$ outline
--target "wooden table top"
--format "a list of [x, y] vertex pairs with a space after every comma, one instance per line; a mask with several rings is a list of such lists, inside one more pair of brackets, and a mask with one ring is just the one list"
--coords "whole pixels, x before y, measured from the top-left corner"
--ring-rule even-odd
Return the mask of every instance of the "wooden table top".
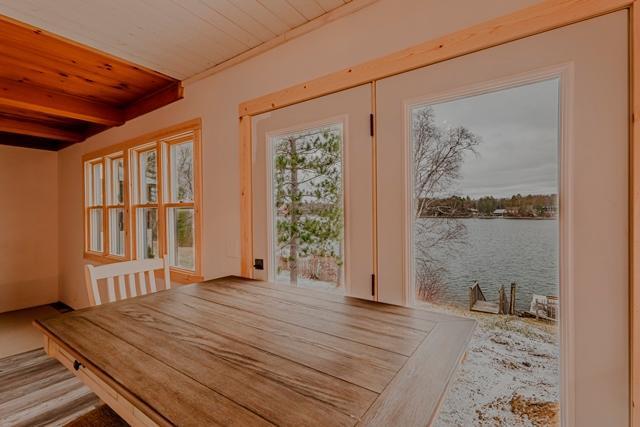
[[447, 315], [349, 298], [333, 294], [235, 278], [225, 278], [77, 311], [38, 322], [45, 335], [76, 356], [83, 365], [93, 370], [131, 398], [141, 411], [160, 424], [197, 425], [427, 425], [432, 421], [474, 328], [475, 321]]

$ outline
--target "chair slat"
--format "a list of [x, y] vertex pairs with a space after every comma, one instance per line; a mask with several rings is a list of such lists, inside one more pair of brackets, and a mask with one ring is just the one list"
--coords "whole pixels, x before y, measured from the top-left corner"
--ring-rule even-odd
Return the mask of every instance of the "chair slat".
[[95, 276], [95, 269], [93, 265], [87, 264], [85, 267], [85, 280], [89, 296], [90, 303], [94, 305], [101, 305], [101, 300], [97, 280]]
[[113, 302], [116, 301], [115, 290], [113, 277], [108, 277], [107, 280], [107, 286], [108, 296], [109, 302]]
[[167, 258], [165, 255], [164, 270], [164, 279], [165, 289], [171, 289], [170, 272], [169, 264], [167, 260]]
[[148, 293], [146, 285], [144, 272], [139, 272], [138, 275], [138, 279], [139, 287], [141, 295], [145, 295]]
[[136, 285], [135, 281], [135, 277], [133, 273], [132, 273], [128, 275], [129, 286], [130, 292], [130, 297], [134, 297], [137, 296]]
[[155, 274], [153, 270], [149, 271], [148, 272], [150, 289], [150, 292], [154, 292], [153, 293], [157, 292], [156, 284], [155, 279]]
[[125, 282], [124, 276], [122, 275], [118, 275], [117, 278], [120, 294], [120, 298], [123, 299], [127, 298]]
[[[162, 270], [166, 290], [171, 288], [168, 257], [158, 259], [129, 261], [97, 266], [89, 264], [85, 265], [85, 276], [86, 286], [91, 304], [98, 305], [102, 303], [102, 299], [100, 295], [100, 289], [106, 281], [108, 301], [112, 302], [149, 293], [158, 291], [155, 276], [155, 270]], [[139, 283], [136, 287], [136, 275]], [[147, 279], [144, 275], [149, 274]], [[126, 282], [128, 282], [128, 293]]]

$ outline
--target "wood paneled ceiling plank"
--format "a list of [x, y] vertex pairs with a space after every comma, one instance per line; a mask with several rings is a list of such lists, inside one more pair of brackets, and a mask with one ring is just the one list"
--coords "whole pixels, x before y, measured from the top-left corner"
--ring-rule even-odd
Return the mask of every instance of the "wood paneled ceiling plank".
[[329, 11], [344, 4], [343, 0], [315, 0], [324, 10], [328, 12]]
[[179, 0], [181, 5], [210, 23], [216, 26], [242, 43], [248, 48], [254, 47], [262, 42], [252, 34], [225, 17], [212, 7], [210, 5], [199, 0]]
[[[246, 44], [208, 20], [204, 19], [202, 16], [183, 5], [182, 1], [168, 0], [153, 0], [159, 4], [166, 4], [165, 10], [173, 6], [170, 12], [173, 19], [179, 19], [182, 26], [190, 25], [191, 29], [195, 34], [194, 41], [201, 41], [206, 44], [207, 49], [214, 47], [223, 55], [227, 55], [231, 52], [243, 51], [248, 47]], [[206, 52], [207, 50], [201, 50]]]
[[318, 3], [313, 0], [297, 0], [290, 2], [299, 12], [303, 14], [306, 20], [311, 20], [325, 13], [325, 11]]
[[0, 131], [5, 132], [18, 134], [63, 141], [74, 142], [78, 142], [84, 140], [84, 134], [80, 132], [66, 130], [56, 127], [50, 126], [40, 123], [0, 116]]
[[247, 13], [251, 15], [254, 19], [261, 23], [268, 28], [275, 34], [278, 35], [284, 33], [291, 28], [277, 15], [261, 4], [256, 0], [235, 0], [235, 4]]
[[228, 19], [248, 32], [249, 32], [262, 42], [266, 42], [276, 36], [268, 28], [264, 26], [230, 2], [229, 0], [206, 0], [208, 5], [213, 8]]
[[124, 117], [123, 112], [114, 107], [57, 92], [45, 89], [5, 80], [0, 80], [0, 106], [10, 107], [43, 113], [111, 126], [117, 126], [124, 123]]
[[183, 43], [178, 42], [176, 45], [184, 49], [189, 50], [202, 61], [206, 61], [206, 55], [202, 52], [211, 52], [217, 56], [224, 57], [231, 54], [239, 49], [243, 49], [243, 44], [231, 37], [205, 21], [194, 15], [179, 4], [175, 3], [171, 0], [153, 0], [154, 7], [149, 13], [153, 13], [154, 21], [165, 31], [176, 34], [182, 34]]
[[261, 4], [279, 16], [292, 28], [296, 27], [305, 23], [307, 20], [303, 14], [299, 10], [286, 0], [258, 0]]

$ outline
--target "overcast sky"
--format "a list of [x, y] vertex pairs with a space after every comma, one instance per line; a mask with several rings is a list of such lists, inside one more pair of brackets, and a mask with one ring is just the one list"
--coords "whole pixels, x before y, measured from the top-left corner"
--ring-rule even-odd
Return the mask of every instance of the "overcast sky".
[[557, 193], [558, 177], [558, 79], [523, 86], [433, 105], [437, 125], [442, 127], [463, 125], [482, 139], [477, 149], [477, 156], [472, 154], [466, 156], [461, 172], [461, 178], [452, 190], [454, 194], [476, 198], [489, 195], [496, 197], [509, 197], [515, 194], [548, 194]]

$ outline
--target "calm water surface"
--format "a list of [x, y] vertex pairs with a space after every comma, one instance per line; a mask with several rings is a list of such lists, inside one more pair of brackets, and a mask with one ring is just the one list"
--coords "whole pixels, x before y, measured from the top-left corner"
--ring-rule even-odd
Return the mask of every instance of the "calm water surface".
[[[525, 310], [529, 308], [532, 294], [559, 295], [558, 248], [558, 220], [490, 219], [460, 219], [466, 227], [466, 243], [460, 246], [453, 254], [435, 253], [434, 257], [446, 268], [445, 279], [446, 290], [443, 298], [444, 302], [468, 307], [468, 288], [474, 281], [478, 281], [488, 301], [498, 302], [498, 289], [504, 284], [508, 296], [510, 282], [516, 282], [518, 286], [517, 299], [517, 310]], [[423, 219], [420, 221], [440, 221], [437, 219]]]

